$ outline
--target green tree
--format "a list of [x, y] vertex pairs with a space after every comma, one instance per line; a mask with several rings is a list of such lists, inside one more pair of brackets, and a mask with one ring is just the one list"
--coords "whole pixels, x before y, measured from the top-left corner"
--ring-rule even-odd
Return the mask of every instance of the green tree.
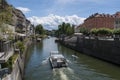
[[87, 28], [83, 27], [82, 26], [79, 30], [79, 32], [85, 34], [83, 35], [89, 34], [89, 30]]
[[44, 34], [45, 31], [44, 30], [42, 25], [40, 24], [36, 26], [35, 31], [36, 34]]
[[72, 35], [74, 32], [74, 27], [70, 25], [72, 24], [63, 22], [62, 24], [58, 25], [58, 30], [55, 32], [57, 36], [64, 35]]
[[100, 28], [98, 29], [94, 28], [92, 29], [91, 29], [90, 33], [96, 35], [100, 35], [104, 36], [108, 35], [112, 35], [113, 32], [114, 31], [108, 28]]
[[18, 41], [16, 42], [16, 46], [19, 50], [20, 49], [21, 52], [23, 52], [25, 48], [24, 43], [20, 41]]
[[94, 28], [90, 30], [90, 33], [97, 36], [98, 34], [98, 29]]
[[112, 30], [108, 28], [99, 28], [98, 31], [99, 36], [100, 35], [105, 35], [103, 36], [107, 35], [111, 35], [112, 34]]
[[113, 34], [118, 35], [120, 35], [120, 29], [114, 29], [113, 32]]

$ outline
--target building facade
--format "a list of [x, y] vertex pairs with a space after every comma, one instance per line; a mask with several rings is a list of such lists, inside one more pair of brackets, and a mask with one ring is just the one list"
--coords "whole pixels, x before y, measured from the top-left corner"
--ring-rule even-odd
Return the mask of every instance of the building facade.
[[116, 12], [118, 13], [114, 14], [115, 18], [114, 27], [115, 29], [120, 28], [120, 12]]
[[[102, 14], [96, 13], [90, 16], [85, 20], [84, 19], [84, 23], [79, 26], [80, 27], [85, 27], [90, 30], [90, 29], [95, 28], [108, 28], [112, 29], [116, 28], [120, 28], [120, 12], [116, 12], [116, 13], [112, 15], [108, 14]], [[82, 25], [83, 26], [81, 26], [81, 25]]]

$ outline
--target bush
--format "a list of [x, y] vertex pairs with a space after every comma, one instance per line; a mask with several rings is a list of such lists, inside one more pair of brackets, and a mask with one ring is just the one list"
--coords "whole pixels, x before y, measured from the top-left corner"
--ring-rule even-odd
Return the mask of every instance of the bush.
[[20, 41], [18, 41], [16, 42], [16, 46], [19, 50], [20, 49], [21, 52], [23, 52], [25, 48], [24, 43]]
[[100, 35], [104, 35], [104, 36], [108, 35], [112, 35], [112, 31], [113, 32], [111, 29], [107, 28], [101, 28], [97, 29], [95, 28], [90, 31], [92, 33], [90, 34]]
[[7, 62], [2, 64], [2, 68], [9, 68], [12, 72], [12, 64], [13, 66], [12, 61], [12, 59], [11, 56]]
[[16, 60], [18, 56], [18, 54], [13, 54], [15, 55], [11, 56], [7, 62], [2, 64], [2, 68], [9, 68], [10, 70], [11, 71], [12, 71], [12, 67], [14, 63], [15, 59]]
[[114, 29], [113, 32], [113, 34], [118, 35], [120, 35], [120, 29]]
[[112, 34], [112, 30], [107, 28], [102, 28], [98, 29], [98, 34], [103, 35], [111, 35]]
[[90, 30], [90, 33], [96, 35], [97, 37], [98, 33], [98, 29], [94, 28]]

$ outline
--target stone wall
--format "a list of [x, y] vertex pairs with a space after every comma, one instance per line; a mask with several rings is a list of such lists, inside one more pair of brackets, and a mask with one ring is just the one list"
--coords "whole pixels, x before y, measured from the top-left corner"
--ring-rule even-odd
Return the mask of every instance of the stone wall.
[[1, 80], [23, 80], [24, 76], [24, 67], [26, 54], [27, 48], [31, 43], [31, 41], [28, 41], [25, 46], [25, 50], [24, 53], [23, 53], [20, 55], [18, 57], [15, 62], [13, 66], [13, 70], [12, 70], [11, 74], [8, 75], [4, 78]]
[[71, 43], [63, 42], [62, 43], [66, 46], [73, 49], [88, 55], [93, 56], [95, 57], [109, 62], [120, 65], [120, 41], [110, 40], [105, 40], [91, 39], [88, 38], [88, 39], [78, 37], [76, 41], [77, 42], [73, 42], [75, 43], [73, 44], [77, 46], [72, 46]]
[[120, 41], [110, 41], [106, 40], [108, 41], [104, 40], [97, 40], [85, 39], [83, 43], [84, 44], [83, 48], [83, 52], [87, 54], [92, 56], [97, 57], [104, 60], [117, 64], [119, 64], [120, 66]]

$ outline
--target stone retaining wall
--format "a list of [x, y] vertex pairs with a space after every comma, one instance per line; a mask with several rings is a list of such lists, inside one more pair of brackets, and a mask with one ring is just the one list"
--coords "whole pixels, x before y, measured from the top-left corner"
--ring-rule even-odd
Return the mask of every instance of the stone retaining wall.
[[24, 53], [23, 53], [20, 55], [18, 57], [15, 62], [13, 66], [13, 70], [12, 70], [11, 74], [7, 75], [3, 80], [23, 80], [24, 76], [24, 66], [25, 62], [26, 52], [28, 47], [31, 43], [31, 41], [28, 41], [25, 46], [25, 50]]
[[67, 40], [65, 41], [61, 41], [61, 43], [68, 47], [78, 51], [85, 54], [96, 57], [97, 58], [110, 62], [115, 64], [120, 65], [120, 41], [112, 40], [105, 40], [91, 39], [87, 39], [78, 37], [76, 41], [75, 40], [74, 45], [75, 46], [71, 45], [70, 41], [68, 44]]

